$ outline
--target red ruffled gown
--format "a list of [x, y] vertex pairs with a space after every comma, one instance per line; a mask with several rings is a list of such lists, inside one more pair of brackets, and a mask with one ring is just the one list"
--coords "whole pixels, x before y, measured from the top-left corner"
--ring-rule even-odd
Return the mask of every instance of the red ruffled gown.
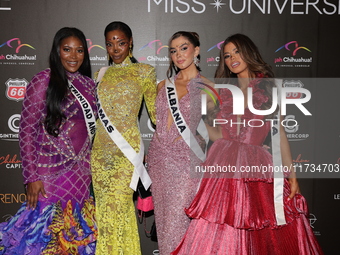
[[[223, 138], [216, 140], [209, 150], [207, 158], [201, 167], [216, 166], [214, 167], [228, 166], [231, 171], [220, 174], [205, 173], [205, 177], [202, 181], [199, 190], [189, 208], [185, 209], [186, 213], [192, 220], [184, 238], [172, 254], [195, 255], [229, 254], [234, 255], [304, 255], [323, 254], [309, 224], [306, 201], [302, 195], [296, 194], [293, 199], [289, 199], [290, 189], [287, 178], [284, 183], [284, 211], [287, 224], [278, 226], [275, 219], [272, 175], [268, 172], [262, 171], [256, 173], [242, 172], [253, 166], [272, 166], [272, 156], [262, 145], [270, 129], [270, 122], [264, 120], [265, 116], [254, 115], [247, 107], [244, 114], [239, 120], [232, 112], [232, 93], [227, 89], [221, 89], [220, 94], [222, 101], [221, 110], [217, 118], [229, 120], [227, 124], [222, 125]], [[256, 109], [260, 109], [262, 103], [267, 101], [267, 97], [263, 95], [263, 91], [259, 89], [256, 80], [249, 85], [253, 87], [253, 104]], [[245, 124], [235, 125], [237, 121]], [[259, 120], [256, 122], [248, 120]]]

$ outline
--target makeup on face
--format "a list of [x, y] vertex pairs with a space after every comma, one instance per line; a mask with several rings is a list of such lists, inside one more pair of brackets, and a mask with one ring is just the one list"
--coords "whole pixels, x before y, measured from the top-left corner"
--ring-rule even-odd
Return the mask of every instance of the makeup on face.
[[79, 69], [83, 62], [84, 58], [84, 47], [80, 39], [76, 37], [72, 36], [70, 37], [64, 38], [61, 42], [59, 50], [60, 54], [60, 59], [62, 64], [66, 71], [73, 73], [79, 70]]
[[241, 54], [235, 45], [231, 42], [229, 42], [229, 43], [225, 45], [224, 50], [224, 55], [223, 53], [225, 63], [230, 71], [233, 73], [237, 74], [238, 77], [244, 77], [244, 78], [248, 76], [248, 66], [246, 62], [243, 59]]
[[188, 68], [193, 62], [196, 52], [196, 50], [192, 43], [189, 42], [187, 38], [186, 38], [182, 36], [172, 40], [172, 41], [170, 45], [170, 50], [169, 48], [171, 58], [174, 63], [178, 68], [183, 70], [184, 69]]
[[109, 55], [112, 60], [115, 64], [118, 64], [122, 63], [129, 54], [131, 43], [132, 45], [132, 39], [128, 39], [126, 35], [120, 30], [115, 30], [108, 32], [106, 36], [106, 48]]

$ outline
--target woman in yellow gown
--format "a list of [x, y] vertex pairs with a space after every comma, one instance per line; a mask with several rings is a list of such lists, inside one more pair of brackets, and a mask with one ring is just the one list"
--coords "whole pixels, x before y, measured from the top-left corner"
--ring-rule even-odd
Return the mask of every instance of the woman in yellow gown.
[[[97, 129], [91, 156], [94, 192], [96, 204], [96, 216], [99, 234], [97, 242], [96, 254], [116, 254], [137, 255], [141, 254], [139, 238], [133, 198], [133, 190], [129, 186], [134, 170], [134, 166], [112, 140], [99, 118], [97, 124]], [[98, 84], [97, 93], [104, 111], [113, 125], [138, 154], [140, 147], [140, 132], [137, 123], [143, 97], [151, 119], [154, 123], [155, 117], [156, 77], [154, 68], [149, 65], [137, 62], [132, 56], [132, 31], [124, 22], [112, 22], [105, 29], [106, 48], [108, 53], [110, 66]]]

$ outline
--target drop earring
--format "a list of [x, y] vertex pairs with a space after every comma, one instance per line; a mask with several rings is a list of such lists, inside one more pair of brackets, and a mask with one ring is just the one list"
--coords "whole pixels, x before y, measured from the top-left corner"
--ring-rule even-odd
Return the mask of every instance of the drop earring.
[[199, 60], [196, 55], [194, 58], [194, 63], [196, 66], [197, 68], [199, 65]]
[[133, 57], [132, 50], [132, 46], [130, 44], [129, 51], [129, 58], [132, 58]]

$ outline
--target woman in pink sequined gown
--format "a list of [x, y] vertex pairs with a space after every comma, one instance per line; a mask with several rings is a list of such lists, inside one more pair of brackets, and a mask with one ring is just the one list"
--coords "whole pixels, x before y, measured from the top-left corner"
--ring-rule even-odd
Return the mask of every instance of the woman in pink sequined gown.
[[[215, 178], [208, 172], [206, 178], [203, 179], [198, 192], [190, 206], [186, 209], [186, 213], [192, 220], [184, 238], [172, 254], [197, 255], [229, 254], [236, 255], [309, 255], [322, 253], [307, 219], [307, 207], [305, 199], [299, 192], [298, 184], [294, 174], [284, 180], [284, 205], [285, 225], [277, 225], [275, 216], [273, 194], [273, 177], [267, 173], [252, 175], [241, 176], [236, 173], [228, 173]], [[260, 127], [252, 127], [248, 125], [230, 123], [247, 123], [253, 119], [263, 120], [269, 117], [253, 114], [246, 105], [244, 115], [233, 115], [233, 104], [231, 91], [227, 89], [220, 89], [222, 104], [216, 118], [229, 120], [228, 124], [221, 125], [214, 131], [220, 134], [221, 138], [216, 140], [209, 150], [206, 161], [201, 166], [234, 166], [237, 170], [251, 166], [272, 166], [272, 156], [262, 145], [270, 129], [270, 121], [264, 121], [264, 125]], [[227, 38], [221, 48], [221, 61], [216, 73], [216, 78], [237, 78], [237, 85], [247, 98], [247, 87], [253, 87], [253, 104], [256, 109], [268, 109], [271, 105], [271, 98], [267, 91], [271, 91], [262, 77], [274, 77], [271, 69], [262, 59], [256, 46], [247, 36], [237, 34]], [[292, 161], [288, 142], [283, 128], [281, 126], [281, 153], [283, 166], [292, 166]], [[253, 122], [252, 126], [261, 126]]]
[[[197, 190], [200, 179], [190, 174], [190, 165], [198, 165], [202, 162], [196, 157], [181, 136], [172, 118], [169, 109], [165, 84], [165, 80], [158, 84], [158, 94], [156, 100], [156, 130], [150, 145], [147, 158], [149, 173], [152, 180], [152, 191], [159, 249], [161, 255], [169, 255], [171, 251], [175, 248], [183, 236], [189, 224], [189, 218], [185, 215], [184, 208], [188, 206], [192, 200]], [[200, 75], [199, 68], [195, 64], [199, 55], [199, 39], [196, 33], [182, 31], [174, 34], [170, 40], [170, 47], [169, 51], [171, 62], [167, 75], [169, 79], [175, 70], [176, 74], [174, 78], [179, 101], [179, 107], [186, 122], [192, 133], [196, 135], [196, 130], [201, 118], [201, 88], [205, 86], [201, 82], [207, 82], [205, 78]]]
[[[91, 78], [91, 69], [86, 39], [83, 33], [75, 28], [62, 28], [55, 35], [50, 56], [50, 68], [40, 72], [33, 77], [27, 88], [24, 100], [20, 123], [19, 142], [23, 168], [23, 176], [27, 191], [27, 200], [13, 217], [7, 222], [0, 224], [0, 254], [16, 255], [29, 254], [33, 255], [44, 254], [95, 254], [97, 231], [94, 216], [94, 203], [90, 195], [91, 174], [90, 169], [90, 151], [92, 142], [86, 125], [84, 113], [81, 105], [87, 104], [87, 117], [97, 115], [95, 96], [95, 84]], [[71, 91], [69, 87], [69, 81], [78, 91], [77, 98]]]

